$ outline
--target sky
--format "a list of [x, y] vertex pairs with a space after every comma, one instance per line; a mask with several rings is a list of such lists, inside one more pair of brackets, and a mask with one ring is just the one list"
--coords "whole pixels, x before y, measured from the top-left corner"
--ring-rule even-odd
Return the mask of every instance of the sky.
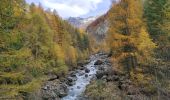
[[109, 10], [111, 4], [111, 0], [26, 0], [26, 2], [30, 4], [31, 3], [33, 2], [38, 5], [40, 2], [41, 4], [44, 8], [45, 9], [49, 8], [53, 10], [55, 9], [61, 17], [65, 18], [72, 17], [84, 17], [84, 18], [92, 16], [96, 16], [101, 15], [105, 13]]

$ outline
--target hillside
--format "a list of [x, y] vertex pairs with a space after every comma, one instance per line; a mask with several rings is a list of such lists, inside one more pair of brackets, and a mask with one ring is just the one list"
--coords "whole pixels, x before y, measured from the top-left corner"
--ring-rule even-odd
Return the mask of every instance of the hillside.
[[[170, 0], [112, 0], [112, 4], [107, 12], [100, 16], [84, 18], [78, 17], [71, 17], [66, 20], [66, 16], [85, 16], [103, 12], [104, 6], [109, 4], [103, 0], [66, 0], [62, 1], [52, 0], [41, 0], [39, 5], [33, 0], [34, 3], [29, 3], [29, 1], [19, 0], [0, 0], [0, 100], [169, 100], [170, 96], [170, 14]], [[69, 15], [73, 13], [77, 15]], [[52, 9], [47, 9], [48, 6]]]
[[[69, 70], [72, 70], [76, 68], [78, 63], [81, 62], [87, 58], [89, 54], [89, 42], [88, 38], [86, 34], [73, 27], [67, 22], [63, 20], [55, 12], [44, 11], [40, 5], [39, 7], [33, 4], [29, 5], [26, 12], [24, 8], [27, 7], [23, 0], [19, 1], [7, 1], [0, 4], [0, 19], [1, 24], [0, 31], [0, 61], [1, 65], [0, 70], [0, 99], [8, 99], [10, 98], [15, 99], [25, 97], [24, 94], [28, 94], [36, 91], [40, 89], [44, 81], [48, 80], [51, 76], [57, 79], [65, 77]], [[11, 2], [13, 3], [8, 7]]]
[[71, 17], [67, 19], [68, 22], [75, 27], [78, 28], [85, 30], [86, 30], [87, 26], [97, 19], [99, 17], [97, 16], [95, 17], [82, 18], [78, 17]]
[[95, 38], [95, 40], [99, 42], [105, 39], [108, 29], [109, 25], [108, 19], [108, 15], [106, 14], [98, 18], [90, 24], [88, 26], [86, 30], [86, 32], [90, 35]]

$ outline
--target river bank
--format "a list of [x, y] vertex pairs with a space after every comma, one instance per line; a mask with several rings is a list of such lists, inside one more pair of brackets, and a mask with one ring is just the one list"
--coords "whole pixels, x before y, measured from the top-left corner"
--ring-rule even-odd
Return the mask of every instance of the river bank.
[[[82, 63], [78, 64], [79, 65], [77, 68], [77, 69], [71, 71], [64, 77], [60, 78], [55, 75], [51, 74], [48, 75], [48, 80], [44, 82], [44, 83], [41, 88], [41, 89], [35, 92], [25, 96], [27, 98], [25, 99], [32, 100], [81, 100], [85, 99], [85, 96], [83, 94], [86, 89], [86, 86], [90, 84], [92, 81], [97, 79], [97, 77], [96, 76], [100, 74], [100, 73], [97, 71], [102, 69], [102, 68], [98, 65], [111, 65], [108, 61], [104, 60], [106, 59], [108, 55], [103, 53], [99, 53], [90, 56], [89, 59]], [[103, 71], [104, 69], [103, 67]]]

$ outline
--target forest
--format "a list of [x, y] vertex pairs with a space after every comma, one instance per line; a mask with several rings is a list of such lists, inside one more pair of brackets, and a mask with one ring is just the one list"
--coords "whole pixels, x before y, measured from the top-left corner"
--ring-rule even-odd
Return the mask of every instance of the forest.
[[54, 12], [48, 11], [44, 11], [40, 4], [38, 7], [33, 4], [27, 6], [23, 0], [1, 0], [0, 7], [0, 16], [1, 14], [0, 21], [1, 22], [0, 31], [0, 85], [1, 89], [0, 96], [13, 96], [17, 95], [21, 91], [28, 92], [41, 86], [40, 84], [45, 80], [45, 75], [51, 73], [57, 74], [59, 76], [63, 76], [70, 70], [76, 67], [77, 62], [84, 59], [88, 56], [89, 52], [89, 42], [88, 37], [85, 33], [81, 32], [77, 29], [73, 28], [70, 24], [60, 18], [54, 10]]
[[[95, 40], [95, 35], [90, 35], [84, 30], [73, 27], [70, 23], [59, 16], [56, 10], [47, 9], [45, 10], [42, 5], [28, 4], [23, 0], [0, 0], [0, 100], [61, 100], [59, 99], [51, 99], [50, 97], [41, 99], [36, 99], [31, 97], [38, 95], [34, 92], [40, 91], [44, 83], [48, 82], [50, 77], [55, 75], [55, 79], [60, 80], [61, 83], [65, 78], [69, 81], [71, 80], [67, 78], [69, 73], [78, 69], [85, 65], [90, 56], [96, 54], [102, 55], [101, 53], [106, 54], [107, 57], [104, 56], [104, 60], [100, 59], [95, 63], [100, 66], [102, 70], [102, 63], [109, 63], [111, 64], [106, 66], [111, 70], [103, 72], [97, 71], [97, 79], [91, 81], [91, 82], [83, 93], [88, 99], [60, 99], [63, 100], [168, 100], [170, 97], [170, 0], [121, 0], [118, 2], [112, 4], [108, 12], [102, 17], [97, 20], [99, 21], [108, 20], [108, 28], [103, 42]], [[84, 69], [86, 73], [90, 70]], [[90, 77], [85, 74], [85, 76]]]

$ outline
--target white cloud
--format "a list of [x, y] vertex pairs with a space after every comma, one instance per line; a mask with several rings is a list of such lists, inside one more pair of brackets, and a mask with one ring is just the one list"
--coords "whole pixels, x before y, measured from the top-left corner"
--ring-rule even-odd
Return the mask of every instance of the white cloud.
[[87, 14], [92, 11], [95, 11], [97, 8], [98, 4], [103, 2], [103, 0], [42, 0], [43, 7], [44, 6], [48, 8], [55, 9], [58, 13], [61, 16], [66, 18], [67, 17], [71, 17], [69, 16], [76, 17], [81, 16]]

